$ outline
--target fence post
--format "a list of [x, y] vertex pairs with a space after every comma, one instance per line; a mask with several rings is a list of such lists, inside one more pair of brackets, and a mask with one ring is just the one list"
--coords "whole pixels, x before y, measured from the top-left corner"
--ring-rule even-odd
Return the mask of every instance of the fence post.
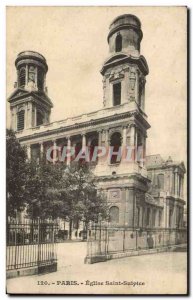
[[15, 270], [17, 267], [17, 219], [15, 222], [15, 261], [14, 266], [15, 264]]
[[40, 251], [41, 251], [40, 244], [40, 218], [38, 217], [37, 223], [38, 229], [37, 234], [38, 232], [38, 237], [37, 235], [38, 241], [38, 256], [37, 263], [39, 267], [41, 254]]
[[108, 254], [108, 229], [106, 225], [106, 254]]

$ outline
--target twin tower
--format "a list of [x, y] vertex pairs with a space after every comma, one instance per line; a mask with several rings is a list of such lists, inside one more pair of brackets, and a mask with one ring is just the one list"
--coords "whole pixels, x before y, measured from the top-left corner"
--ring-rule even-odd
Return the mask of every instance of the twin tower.
[[[135, 15], [126, 14], [118, 17], [111, 23], [109, 33], [107, 38], [109, 46], [109, 57], [104, 63], [101, 72], [103, 79], [103, 107], [108, 108], [130, 103], [135, 103], [138, 110], [144, 115], [145, 97], [145, 78], [148, 73], [148, 67], [145, 58], [140, 55], [140, 45], [143, 35], [140, 21]], [[53, 105], [47, 94], [46, 79], [46, 74], [48, 70], [46, 59], [39, 53], [32, 51], [25, 51], [18, 54], [15, 63], [17, 71], [17, 81], [15, 84], [15, 90], [9, 98], [11, 113], [11, 126], [14, 131], [20, 131], [50, 123], [50, 115]]]

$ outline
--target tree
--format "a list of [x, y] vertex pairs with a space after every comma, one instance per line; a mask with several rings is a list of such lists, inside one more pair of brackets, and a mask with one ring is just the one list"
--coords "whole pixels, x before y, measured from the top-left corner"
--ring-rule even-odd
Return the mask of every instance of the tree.
[[72, 222], [75, 221], [78, 223], [80, 221], [84, 221], [86, 231], [89, 221], [93, 221], [98, 222], [99, 213], [104, 220], [108, 214], [108, 208], [107, 201], [105, 196], [102, 192], [98, 190], [97, 185], [96, 178], [91, 171], [87, 164], [71, 164], [71, 166], [66, 168], [63, 176], [63, 180], [61, 192], [61, 196], [65, 206], [65, 215], [69, 218], [70, 224], [70, 238], [71, 236], [72, 226]]
[[28, 166], [26, 148], [21, 146], [15, 135], [14, 131], [7, 129], [6, 134], [6, 180], [7, 210], [7, 216], [15, 216], [16, 211], [21, 211], [25, 205], [26, 200], [25, 193], [26, 186], [27, 180]]
[[39, 165], [31, 161], [30, 167], [29, 178], [27, 188], [29, 195], [26, 199], [29, 199], [27, 213], [33, 218], [39, 217], [43, 219], [51, 218], [55, 219], [59, 217], [66, 221], [69, 221], [70, 227], [70, 236], [71, 238], [72, 227], [72, 223], [76, 221], [78, 223], [83, 220], [86, 228], [89, 221], [93, 221], [97, 222], [99, 214], [100, 214], [102, 218], [106, 218], [108, 211], [107, 201], [105, 195], [97, 189], [96, 180], [95, 176], [92, 173], [87, 165], [83, 164], [71, 164], [71, 166], [67, 166], [62, 164], [49, 164], [44, 161], [40, 161]]
[[62, 216], [63, 208], [63, 201], [61, 201], [61, 195], [60, 190], [61, 186], [61, 182], [63, 171], [63, 167], [59, 165], [54, 165], [47, 163], [43, 160], [38, 163], [31, 160], [30, 165], [28, 177], [26, 189], [28, 194], [27, 212], [31, 218], [35, 218], [39, 217], [42, 219], [46, 219], [50, 218], [55, 219]]

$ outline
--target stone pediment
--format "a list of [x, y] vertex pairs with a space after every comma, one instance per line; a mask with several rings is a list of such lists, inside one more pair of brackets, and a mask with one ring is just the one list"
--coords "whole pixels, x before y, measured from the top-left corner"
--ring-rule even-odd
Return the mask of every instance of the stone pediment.
[[125, 54], [123, 53], [119, 53], [121, 54], [116, 54], [112, 56], [107, 60], [105, 61], [101, 70], [101, 74], [104, 75], [107, 69], [111, 67], [125, 63], [137, 64], [145, 76], [149, 73], [149, 70], [146, 59], [142, 55], [138, 56], [134, 56]]
[[27, 96], [31, 94], [27, 91], [21, 88], [20, 88], [16, 90], [10, 95], [10, 97], [8, 99], [9, 102], [13, 102], [15, 100], [22, 98], [23, 96]]
[[16, 101], [21, 100], [24, 98], [31, 96], [36, 99], [48, 104], [51, 107], [53, 107], [53, 105], [50, 99], [44, 92], [34, 91], [27, 91], [21, 88], [20, 88], [16, 90], [15, 90], [8, 99], [8, 102], [12, 103]]

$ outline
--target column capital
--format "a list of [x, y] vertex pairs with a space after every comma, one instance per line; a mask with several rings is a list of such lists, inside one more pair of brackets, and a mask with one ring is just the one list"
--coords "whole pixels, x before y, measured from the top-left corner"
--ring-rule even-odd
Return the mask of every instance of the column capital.
[[108, 128], [104, 128], [106, 129], [102, 129], [102, 132], [109, 132], [110, 129]]
[[101, 129], [97, 130], [97, 133], [102, 133], [102, 131], [104, 130]]

